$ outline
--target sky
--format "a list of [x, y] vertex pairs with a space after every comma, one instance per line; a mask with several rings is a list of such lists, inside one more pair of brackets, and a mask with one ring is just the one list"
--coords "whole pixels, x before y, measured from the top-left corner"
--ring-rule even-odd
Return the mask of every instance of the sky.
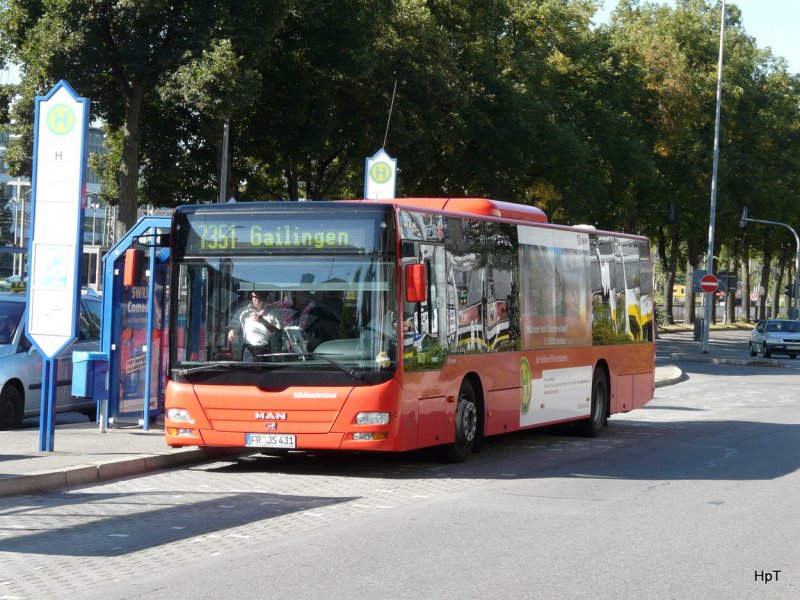
[[[769, 47], [774, 55], [785, 58], [789, 66], [789, 73], [800, 73], [800, 39], [798, 39], [798, 29], [800, 25], [800, 0], [726, 0], [726, 5], [735, 4], [742, 12], [742, 24], [747, 34], [755, 38], [757, 45], [761, 48]], [[603, 22], [617, 4], [617, 0], [606, 0], [603, 9], [596, 14], [596, 21]], [[671, 1], [665, 0], [661, 3], [673, 5]]]

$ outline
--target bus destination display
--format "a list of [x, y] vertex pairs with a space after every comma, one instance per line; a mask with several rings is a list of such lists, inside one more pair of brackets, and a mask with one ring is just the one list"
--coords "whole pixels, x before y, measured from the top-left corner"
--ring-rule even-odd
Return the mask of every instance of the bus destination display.
[[186, 254], [237, 254], [308, 251], [313, 252], [373, 252], [380, 246], [380, 223], [373, 219], [333, 219], [326, 221], [303, 218], [289, 218], [285, 215], [276, 215], [268, 220], [260, 220], [250, 215], [245, 218], [229, 215], [224, 219], [213, 219], [203, 215], [194, 215], [190, 218], [186, 247]]

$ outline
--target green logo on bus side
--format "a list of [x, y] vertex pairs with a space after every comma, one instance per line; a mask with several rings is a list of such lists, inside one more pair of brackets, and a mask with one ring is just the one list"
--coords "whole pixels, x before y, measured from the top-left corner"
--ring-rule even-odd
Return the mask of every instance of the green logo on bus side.
[[529, 411], [532, 389], [532, 373], [529, 363], [525, 357], [522, 357], [520, 363], [521, 404], [521, 410], [524, 415]]

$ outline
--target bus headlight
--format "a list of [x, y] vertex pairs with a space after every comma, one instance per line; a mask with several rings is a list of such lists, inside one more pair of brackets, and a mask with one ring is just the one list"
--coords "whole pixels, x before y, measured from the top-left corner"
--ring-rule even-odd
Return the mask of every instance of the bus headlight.
[[169, 408], [167, 411], [167, 419], [174, 422], [187, 423], [195, 423], [191, 416], [188, 410], [180, 408]]
[[386, 412], [361, 412], [356, 415], [356, 424], [361, 425], [385, 425], [390, 423], [390, 413]]

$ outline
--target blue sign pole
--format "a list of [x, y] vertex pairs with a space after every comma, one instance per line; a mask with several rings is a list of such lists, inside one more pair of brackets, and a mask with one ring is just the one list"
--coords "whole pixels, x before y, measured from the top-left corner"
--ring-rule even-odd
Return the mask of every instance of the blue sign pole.
[[57, 361], [52, 358], [47, 358], [43, 361], [42, 372], [42, 384], [40, 410], [40, 426], [39, 451], [45, 451], [50, 452], [54, 450], [55, 416], [56, 412], [55, 407], [57, 372]]

